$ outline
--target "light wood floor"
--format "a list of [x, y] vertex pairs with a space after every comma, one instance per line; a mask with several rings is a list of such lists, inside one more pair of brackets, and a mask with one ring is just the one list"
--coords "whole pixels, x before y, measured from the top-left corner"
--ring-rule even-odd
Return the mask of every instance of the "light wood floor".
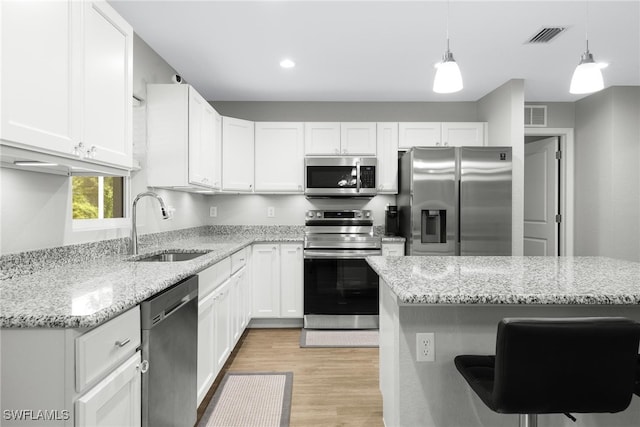
[[[353, 426], [382, 427], [382, 401], [379, 389], [378, 348], [299, 348], [300, 329], [248, 329], [237, 349], [232, 355], [217, 380], [218, 383], [225, 372], [260, 371], [290, 371], [294, 373], [293, 382], [291, 416], [291, 427], [324, 426]], [[199, 418], [218, 385], [214, 384], [210, 393], [204, 400], [198, 413]]]

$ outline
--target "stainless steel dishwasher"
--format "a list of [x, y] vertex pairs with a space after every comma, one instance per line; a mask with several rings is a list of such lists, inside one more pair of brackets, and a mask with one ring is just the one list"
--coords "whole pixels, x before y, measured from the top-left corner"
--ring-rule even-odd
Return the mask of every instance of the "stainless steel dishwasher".
[[193, 427], [197, 417], [196, 377], [197, 357], [197, 314], [198, 278], [194, 275], [141, 303], [142, 353], [143, 359], [149, 360], [149, 368], [142, 378], [142, 427]]

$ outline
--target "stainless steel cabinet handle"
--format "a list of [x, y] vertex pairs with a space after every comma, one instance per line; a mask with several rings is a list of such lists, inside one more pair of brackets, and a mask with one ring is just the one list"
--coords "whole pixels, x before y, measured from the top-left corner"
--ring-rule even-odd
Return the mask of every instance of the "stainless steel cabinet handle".
[[130, 339], [128, 338], [121, 341], [117, 341], [116, 340], [115, 345], [119, 347], [123, 347], [129, 343], [130, 341]]
[[145, 373], [149, 370], [149, 364], [148, 360], [143, 360], [136, 368], [142, 373], [144, 374]]

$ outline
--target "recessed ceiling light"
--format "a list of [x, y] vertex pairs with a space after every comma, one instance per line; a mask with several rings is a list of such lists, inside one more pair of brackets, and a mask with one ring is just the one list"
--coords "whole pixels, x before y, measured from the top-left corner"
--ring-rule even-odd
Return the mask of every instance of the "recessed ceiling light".
[[295, 62], [294, 62], [290, 59], [285, 59], [280, 62], [280, 66], [283, 68], [291, 68], [295, 67]]

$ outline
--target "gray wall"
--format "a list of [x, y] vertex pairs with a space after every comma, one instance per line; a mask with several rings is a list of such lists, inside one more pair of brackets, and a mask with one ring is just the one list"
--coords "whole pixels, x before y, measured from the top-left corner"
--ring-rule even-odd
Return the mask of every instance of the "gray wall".
[[478, 120], [489, 122], [488, 145], [499, 146], [511, 146], [513, 163], [512, 178], [512, 255], [523, 255], [523, 229], [524, 205], [524, 81], [520, 79], [514, 79], [509, 81], [485, 96], [478, 101]]
[[613, 87], [584, 98], [576, 103], [575, 190], [575, 255], [598, 255], [640, 261], [640, 176], [639, 172], [640, 158], [640, 87]]
[[477, 103], [473, 102], [234, 102], [227, 101], [223, 102], [210, 102], [221, 115], [256, 121], [403, 121], [407, 122], [416, 121], [478, 121], [477, 110]]

